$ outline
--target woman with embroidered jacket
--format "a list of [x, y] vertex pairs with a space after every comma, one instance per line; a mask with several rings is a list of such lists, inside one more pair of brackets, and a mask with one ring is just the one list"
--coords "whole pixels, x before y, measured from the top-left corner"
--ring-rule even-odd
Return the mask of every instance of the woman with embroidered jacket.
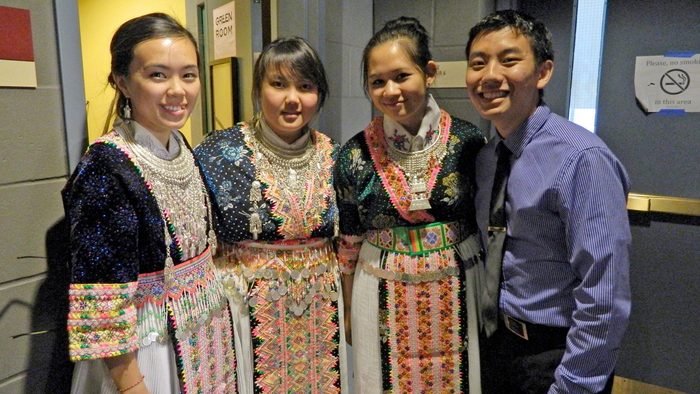
[[336, 232], [337, 210], [332, 182], [332, 170], [339, 146], [322, 133], [308, 126], [321, 107], [329, 90], [323, 66], [317, 54], [302, 38], [279, 38], [266, 46], [254, 66], [252, 96], [258, 112], [252, 121], [239, 123], [232, 128], [211, 133], [195, 150], [215, 199], [217, 210], [217, 235], [222, 244], [222, 255], [215, 260], [223, 278], [232, 311], [237, 348], [239, 389], [241, 393], [331, 393], [345, 391], [344, 354], [344, 340], [338, 323], [342, 320], [342, 302], [339, 298], [339, 276], [337, 262], [331, 241]]
[[63, 191], [64, 205], [71, 228], [70, 243], [72, 270], [70, 289], [68, 328], [71, 359], [76, 362], [72, 387], [74, 393], [230, 393], [236, 391], [235, 363], [232, 325], [228, 304], [211, 258], [217, 243], [212, 230], [211, 204], [191, 150], [179, 131], [191, 113], [200, 90], [199, 65], [196, 43], [192, 35], [169, 15], [154, 13], [135, 18], [122, 24], [113, 36], [110, 48], [112, 56], [110, 84], [115, 88], [118, 118], [111, 130], [91, 144]]
[[346, 322], [346, 338], [352, 337], [356, 391], [364, 393], [395, 392], [479, 392], [479, 370], [467, 360], [478, 360], [478, 339], [475, 315], [475, 293], [465, 291], [474, 288], [475, 271], [479, 250], [473, 204], [473, 165], [476, 152], [484, 143], [484, 137], [474, 125], [451, 116], [440, 108], [428, 91], [437, 71], [437, 65], [431, 58], [426, 31], [416, 18], [401, 17], [388, 22], [371, 39], [364, 49], [362, 64], [365, 89], [375, 108], [384, 115], [372, 120], [365, 130], [352, 137], [341, 149], [335, 171], [336, 188], [340, 215], [340, 239], [338, 255], [342, 276]]

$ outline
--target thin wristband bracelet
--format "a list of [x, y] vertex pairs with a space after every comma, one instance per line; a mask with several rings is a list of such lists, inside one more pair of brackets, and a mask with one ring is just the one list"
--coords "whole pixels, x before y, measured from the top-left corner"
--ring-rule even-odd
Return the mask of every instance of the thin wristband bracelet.
[[124, 393], [134, 388], [144, 381], [144, 377], [145, 376], [141, 375], [140, 379], [133, 384], [127, 387], [123, 388], [118, 388], [119, 393]]

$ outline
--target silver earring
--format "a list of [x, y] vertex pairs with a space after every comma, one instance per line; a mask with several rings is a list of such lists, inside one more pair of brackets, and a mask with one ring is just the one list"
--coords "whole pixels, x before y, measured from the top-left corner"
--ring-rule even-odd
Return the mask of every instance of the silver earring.
[[132, 117], [131, 111], [130, 100], [127, 96], [127, 98], [125, 98], [125, 103], [123, 109], [124, 120], [131, 120], [131, 115]]

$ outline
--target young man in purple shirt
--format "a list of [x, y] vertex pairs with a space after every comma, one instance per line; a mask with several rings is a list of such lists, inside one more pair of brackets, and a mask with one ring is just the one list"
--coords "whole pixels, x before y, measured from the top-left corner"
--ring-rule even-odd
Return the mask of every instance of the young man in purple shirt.
[[[476, 209], [484, 248], [487, 252], [483, 289], [480, 303], [483, 333], [482, 356], [482, 385], [485, 393], [587, 393], [610, 392], [613, 372], [630, 312], [629, 263], [630, 233], [626, 205], [629, 182], [625, 169], [603, 142], [592, 133], [551, 112], [542, 100], [542, 90], [550, 80], [554, 68], [551, 35], [543, 24], [524, 14], [509, 10], [490, 14], [470, 30], [466, 52], [468, 63], [466, 82], [471, 102], [482, 117], [491, 121], [498, 133], [480, 152], [477, 158], [477, 179]], [[509, 152], [510, 173], [505, 184], [505, 226], [493, 227], [491, 197], [498, 152]], [[493, 242], [499, 230], [503, 235], [502, 249]]]

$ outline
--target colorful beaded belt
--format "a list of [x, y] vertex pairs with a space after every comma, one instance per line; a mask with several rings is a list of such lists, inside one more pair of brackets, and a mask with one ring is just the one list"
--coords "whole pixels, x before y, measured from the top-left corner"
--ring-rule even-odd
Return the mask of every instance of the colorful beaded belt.
[[371, 230], [366, 233], [366, 241], [378, 248], [397, 253], [412, 255], [420, 255], [449, 248], [461, 241], [463, 237], [461, 233], [459, 222], [435, 222], [430, 224], [407, 227], [397, 227], [378, 230]]

